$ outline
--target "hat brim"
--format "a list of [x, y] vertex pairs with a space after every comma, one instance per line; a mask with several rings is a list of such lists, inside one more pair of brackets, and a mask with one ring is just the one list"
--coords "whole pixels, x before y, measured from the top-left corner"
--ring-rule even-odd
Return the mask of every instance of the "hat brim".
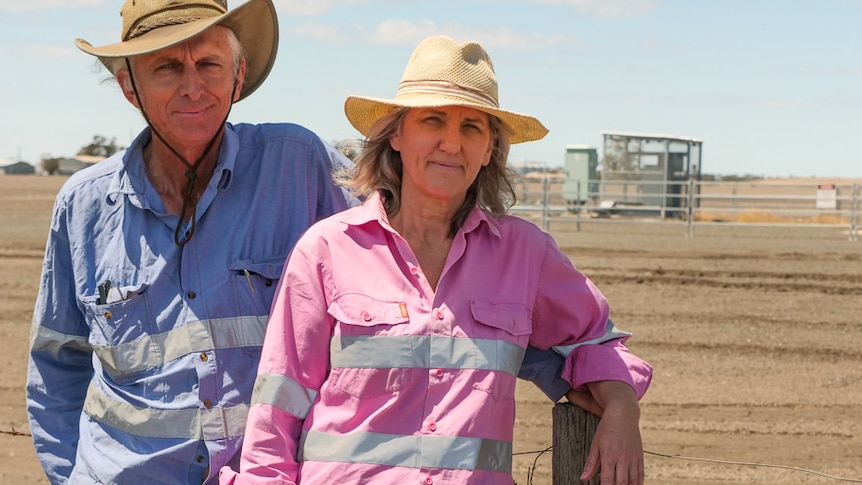
[[278, 24], [275, 8], [271, 0], [251, 0], [222, 15], [177, 25], [161, 27], [128, 41], [97, 47], [82, 39], [75, 39], [76, 46], [84, 52], [97, 57], [105, 64], [107, 59], [132, 57], [151, 53], [180, 44], [200, 34], [215, 25], [221, 25], [230, 29], [234, 32], [243, 48], [246, 58], [246, 74], [239, 100], [246, 98], [260, 86], [269, 74], [275, 61], [278, 45]]
[[438, 94], [432, 95], [416, 94], [400, 96], [396, 99], [387, 99], [359, 96], [350, 96], [346, 99], [344, 108], [346, 116], [354, 128], [367, 138], [371, 135], [371, 130], [375, 123], [390, 111], [397, 108], [420, 108], [454, 106], [461, 106], [476, 109], [497, 117], [508, 127], [511, 135], [508, 143], [513, 144], [538, 140], [544, 137], [548, 132], [547, 128], [537, 119], [528, 115], [492, 107], [454, 96], [450, 97]]

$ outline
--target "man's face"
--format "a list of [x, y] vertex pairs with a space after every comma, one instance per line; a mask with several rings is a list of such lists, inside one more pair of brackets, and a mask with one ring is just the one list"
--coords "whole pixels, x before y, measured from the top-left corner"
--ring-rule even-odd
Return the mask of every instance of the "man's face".
[[[232, 101], [238, 99], [245, 72], [245, 61], [240, 65], [239, 73], [235, 71], [228, 29], [217, 26], [184, 43], [149, 54], [138, 56], [131, 59], [131, 66], [142, 107], [153, 126], [174, 148], [181, 151], [194, 150], [207, 144], [217, 132], [229, 109]], [[117, 77], [127, 99], [140, 109], [126, 71], [119, 71]]]

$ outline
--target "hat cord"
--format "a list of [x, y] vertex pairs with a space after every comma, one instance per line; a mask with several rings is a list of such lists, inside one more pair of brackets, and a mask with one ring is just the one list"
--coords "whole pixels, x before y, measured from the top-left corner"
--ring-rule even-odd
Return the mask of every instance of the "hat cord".
[[[217, 133], [211, 138], [201, 156], [192, 164], [173, 147], [165, 139], [154, 126], [147, 115], [137, 89], [129, 59], [125, 59], [131, 85], [143, 117], [153, 133], [177, 157], [190, 169], [185, 174], [187, 179], [183, 194], [183, 202], [180, 217], [174, 232], [174, 241], [176, 245], [182, 247], [189, 242], [196, 230], [196, 203], [193, 203], [195, 185], [197, 178], [197, 169], [210, 152], [216, 141], [223, 132], [233, 104], [233, 93], [236, 89], [237, 83], [235, 79], [234, 86], [231, 92], [231, 103]], [[180, 231], [190, 204], [191, 212], [190, 216], [191, 226], [183, 240], [180, 239]]]

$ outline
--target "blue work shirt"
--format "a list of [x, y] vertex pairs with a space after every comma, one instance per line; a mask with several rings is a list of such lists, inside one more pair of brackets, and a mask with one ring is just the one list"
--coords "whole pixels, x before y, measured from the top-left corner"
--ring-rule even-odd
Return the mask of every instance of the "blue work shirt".
[[[165, 211], [161, 198], [145, 174], [142, 152], [152, 133], [146, 128], [127, 150], [70, 177], [56, 198], [33, 321], [27, 388], [27, 406], [36, 453], [52, 483], [170, 484], [216, 482], [219, 468], [238, 457], [271, 302], [287, 256], [297, 239], [314, 222], [348, 206], [343, 191], [331, 182], [331, 152], [312, 132], [294, 124], [227, 125], [214, 173], [198, 203], [193, 237], [184, 247], [176, 246], [173, 235], [180, 218]], [[192, 226], [183, 223], [183, 233]]]

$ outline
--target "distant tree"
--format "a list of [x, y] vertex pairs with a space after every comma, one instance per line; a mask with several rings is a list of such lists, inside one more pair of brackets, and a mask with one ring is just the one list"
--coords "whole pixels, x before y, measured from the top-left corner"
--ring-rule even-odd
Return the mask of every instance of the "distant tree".
[[331, 142], [332, 146], [344, 155], [351, 160], [354, 160], [360, 153], [362, 146], [362, 141], [357, 139], [343, 139], [343, 140]]
[[116, 144], [116, 139], [112, 138], [109, 143], [106, 138], [99, 135], [95, 135], [91, 143], [81, 148], [77, 154], [78, 155], [85, 155], [109, 157], [124, 148]]
[[59, 170], [61, 158], [54, 157], [56, 158], [43, 158], [41, 161], [41, 165], [43, 170], [50, 175], [56, 174]]

